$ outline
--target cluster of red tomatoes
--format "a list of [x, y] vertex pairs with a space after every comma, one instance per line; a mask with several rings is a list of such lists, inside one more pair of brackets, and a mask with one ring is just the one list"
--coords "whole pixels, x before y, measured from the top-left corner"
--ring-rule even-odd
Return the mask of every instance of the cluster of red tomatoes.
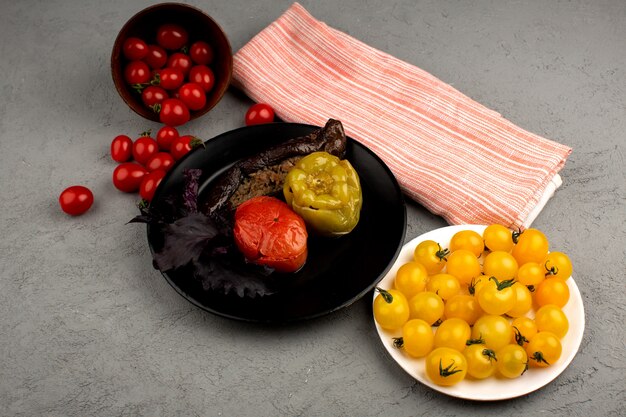
[[[128, 135], [117, 135], [111, 143], [110, 153], [113, 160], [120, 163], [113, 172], [113, 183], [116, 188], [125, 192], [138, 192], [143, 200], [150, 202], [159, 183], [174, 163], [196, 146], [203, 146], [202, 140], [190, 135], [180, 135], [175, 127], [165, 125], [158, 131], [155, 138], [151, 137], [149, 132], [142, 133], [134, 142]], [[64, 212], [73, 216], [81, 215], [90, 209], [94, 201], [93, 193], [87, 187], [80, 185], [74, 185], [65, 189], [59, 197], [59, 204]], [[256, 103], [249, 108], [244, 119], [246, 126], [270, 123], [274, 121], [275, 113], [271, 106], [264, 103]]]
[[496, 374], [508, 378], [520, 377], [529, 366], [544, 367], [554, 364], [562, 354], [561, 340], [569, 331], [569, 322], [562, 309], [570, 298], [567, 282], [572, 272], [572, 265], [568, 256], [560, 251], [549, 252], [549, 242], [545, 235], [537, 229], [528, 229], [521, 233], [513, 233], [502, 225], [489, 225], [482, 234], [472, 230], [464, 230], [454, 234], [447, 249], [430, 239], [416, 245], [412, 261], [403, 264], [397, 271], [392, 288], [381, 289], [374, 301], [374, 316], [380, 328], [401, 333], [394, 343], [412, 357], [425, 358], [426, 373], [434, 383], [446, 386], [456, 384], [467, 376], [479, 380]]
[[122, 48], [123, 55], [128, 61], [124, 68], [124, 80], [141, 94], [141, 99], [145, 106], [158, 113], [161, 123], [171, 126], [179, 126], [190, 120], [190, 111], [198, 111], [205, 107], [207, 95], [215, 85], [215, 76], [210, 66], [214, 58], [214, 51], [209, 43], [199, 40], [194, 42], [188, 47], [190, 41], [188, 32], [184, 27], [174, 24], [162, 24], [156, 32], [156, 44], [148, 44], [145, 40], [135, 37], [126, 38]]
[[169, 126], [163, 126], [157, 133], [155, 138], [151, 137], [149, 131], [143, 133], [134, 141], [126, 135], [119, 135], [114, 138], [111, 144], [111, 156], [113, 160], [120, 163], [113, 171], [113, 185], [122, 192], [138, 192], [142, 199], [149, 203], [152, 199], [155, 191], [164, 176], [174, 164], [178, 160], [195, 147], [204, 145], [202, 140], [190, 135], [181, 136], [176, 128]]

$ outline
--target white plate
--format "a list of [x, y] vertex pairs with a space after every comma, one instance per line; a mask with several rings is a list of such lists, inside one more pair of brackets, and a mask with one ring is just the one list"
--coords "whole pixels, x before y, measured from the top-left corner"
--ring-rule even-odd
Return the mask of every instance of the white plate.
[[[565, 337], [561, 340], [563, 349], [561, 358], [549, 367], [543, 368], [532, 368], [519, 378], [511, 379], [493, 377], [482, 380], [476, 380], [466, 379], [451, 387], [444, 387], [433, 384], [428, 378], [425, 372], [424, 359], [413, 358], [393, 346], [393, 337], [402, 336], [400, 331], [391, 332], [383, 329], [375, 322], [378, 333], [383, 344], [394, 360], [408, 373], [423, 384], [439, 392], [459, 398], [483, 401], [503, 400], [517, 397], [527, 394], [545, 386], [561, 374], [572, 361], [578, 350], [581, 343], [584, 330], [585, 321], [583, 304], [580, 292], [571, 276], [567, 281], [570, 292], [570, 299], [563, 309], [568, 318], [570, 327]], [[384, 289], [393, 288], [393, 282], [398, 268], [405, 263], [413, 259], [413, 252], [418, 243], [425, 240], [433, 240], [440, 243], [442, 247], [448, 247], [451, 237], [457, 232], [463, 230], [474, 230], [481, 234], [486, 226], [478, 225], [462, 225], [440, 228], [424, 234], [405, 244], [392, 268], [380, 282], [378, 286]], [[379, 293], [375, 292], [374, 298]]]

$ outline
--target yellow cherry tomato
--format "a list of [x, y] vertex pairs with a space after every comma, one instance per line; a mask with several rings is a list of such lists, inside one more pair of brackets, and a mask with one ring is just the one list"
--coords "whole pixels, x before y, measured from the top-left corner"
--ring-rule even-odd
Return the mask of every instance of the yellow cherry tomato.
[[559, 252], [550, 252], [544, 259], [542, 263], [550, 277], [554, 277], [559, 278], [565, 280], [569, 279], [572, 274], [573, 267], [570, 259], [565, 253]]
[[549, 304], [554, 304], [561, 308], [565, 306], [569, 300], [570, 296], [569, 288], [566, 282], [559, 278], [547, 278], [538, 285], [533, 296], [535, 301], [538, 306], [543, 306]]
[[448, 347], [459, 351], [463, 351], [471, 335], [471, 330], [469, 324], [463, 320], [456, 318], [450, 318], [443, 321], [436, 330], [434, 336], [434, 348], [443, 347]]
[[478, 319], [472, 328], [471, 338], [473, 342], [481, 341], [489, 348], [495, 351], [510, 343], [512, 337], [513, 331], [508, 320], [501, 316], [497, 315], [485, 315]]
[[373, 309], [374, 318], [381, 328], [392, 330], [400, 329], [409, 319], [409, 306], [406, 297], [400, 292], [394, 289], [385, 290], [377, 287], [379, 293], [374, 300]]
[[562, 353], [562, 346], [558, 337], [553, 333], [546, 331], [541, 331], [531, 338], [525, 349], [529, 359], [529, 363], [533, 366], [538, 367], [545, 367], [556, 364]]
[[482, 310], [491, 315], [500, 315], [504, 314], [510, 310], [515, 306], [517, 294], [515, 290], [511, 286], [515, 283], [511, 280], [501, 282], [493, 277], [489, 277], [489, 282], [482, 286], [476, 295], [477, 300]]
[[497, 367], [498, 374], [510, 379], [516, 378], [522, 375], [528, 368], [528, 357], [524, 348], [516, 344], [509, 344], [496, 351], [497, 363], [496, 367]]
[[410, 356], [418, 358], [423, 357], [430, 353], [432, 351], [434, 343], [434, 336], [431, 325], [420, 319], [411, 319], [405, 323], [402, 329], [402, 337], [396, 340], [394, 346], [403, 348]]
[[518, 265], [516, 260], [510, 253], [502, 251], [493, 251], [486, 256], [483, 262], [483, 273], [489, 277], [494, 276], [500, 281], [510, 280], [515, 277], [518, 270]]
[[510, 252], [514, 245], [512, 235], [512, 231], [502, 225], [494, 224], [486, 227], [483, 233], [483, 237], [485, 249], [491, 251], [501, 251]]
[[471, 251], [477, 258], [481, 255], [484, 250], [484, 244], [482, 236], [478, 233], [472, 230], [463, 230], [455, 233], [451, 239], [449, 246], [450, 252], [454, 252], [460, 249], [465, 249]]
[[426, 286], [426, 290], [438, 294], [444, 301], [460, 293], [461, 289], [460, 283], [456, 277], [450, 274], [444, 273], [439, 273], [429, 277]]
[[534, 320], [539, 331], [548, 331], [554, 333], [557, 337], [562, 338], [566, 335], [569, 329], [569, 322], [567, 316], [563, 313], [562, 309], [555, 305], [548, 304], [539, 308], [536, 312]]
[[397, 271], [394, 282], [394, 287], [405, 295], [409, 299], [417, 293], [424, 291], [428, 278], [428, 274], [425, 268], [422, 264], [415, 262], [409, 262], [402, 265]]
[[529, 341], [537, 332], [537, 326], [534, 320], [530, 318], [525, 316], [521, 316], [516, 318], [512, 321], [511, 326], [513, 330], [513, 336], [511, 342], [519, 345], [520, 346], [525, 346]]
[[511, 288], [515, 291], [516, 295], [516, 300], [514, 306], [505, 313], [511, 317], [519, 317], [524, 315], [531, 310], [533, 301], [532, 295], [529, 289], [524, 285], [518, 282], [514, 282]]
[[458, 294], [445, 301], [443, 316], [448, 319], [453, 318], [458, 318], [467, 322], [470, 326], [474, 324], [479, 317], [483, 315], [483, 312], [474, 296], [466, 294]]
[[454, 276], [462, 283], [469, 284], [473, 278], [481, 274], [481, 267], [477, 257], [471, 251], [464, 249], [459, 249], [449, 255], [446, 265], [446, 272]]
[[449, 250], [441, 247], [440, 244], [432, 240], [427, 240], [419, 243], [414, 250], [414, 260], [422, 264], [426, 269], [429, 274], [435, 274], [441, 271], [446, 264], [447, 256], [449, 254]]
[[530, 228], [522, 232], [517, 238], [517, 242], [513, 248], [512, 253], [520, 266], [527, 262], [532, 262], [541, 263], [548, 253], [549, 247], [549, 242], [545, 235], [539, 230]]
[[429, 291], [424, 291], [413, 296], [408, 302], [411, 319], [421, 319], [432, 325], [442, 318], [444, 309], [444, 301], [436, 294]]
[[544, 267], [538, 263], [534, 262], [527, 262], [519, 267], [515, 277], [517, 281], [526, 286], [531, 286], [535, 288], [540, 283], [545, 279], [545, 274], [546, 272]]
[[494, 351], [481, 344], [473, 344], [464, 348], [463, 353], [467, 362], [467, 374], [476, 379], [484, 379], [493, 375], [496, 370], [498, 360]]
[[467, 373], [467, 361], [461, 352], [447, 347], [441, 347], [435, 349], [428, 354], [425, 361], [425, 367], [427, 375], [433, 383], [443, 386], [451, 386], [456, 384], [464, 379]]

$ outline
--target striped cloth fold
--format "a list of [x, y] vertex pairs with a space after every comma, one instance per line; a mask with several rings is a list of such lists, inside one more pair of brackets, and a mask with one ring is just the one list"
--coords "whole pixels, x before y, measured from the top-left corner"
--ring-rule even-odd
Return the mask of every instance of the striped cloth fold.
[[282, 120], [322, 126], [330, 118], [341, 120], [348, 135], [371, 149], [389, 166], [406, 195], [452, 224], [502, 224], [512, 228], [529, 227], [561, 182], [558, 174], [572, 150], [568, 147], [526, 131], [423, 70], [368, 45], [315, 19], [299, 3], [294, 3], [285, 13], [249, 41], [234, 56], [233, 84], [255, 101], [269, 103]]

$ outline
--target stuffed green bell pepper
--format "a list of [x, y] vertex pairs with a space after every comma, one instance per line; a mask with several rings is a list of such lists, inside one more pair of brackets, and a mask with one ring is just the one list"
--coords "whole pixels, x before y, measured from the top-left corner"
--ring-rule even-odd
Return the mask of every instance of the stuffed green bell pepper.
[[293, 210], [301, 216], [311, 231], [324, 236], [338, 236], [351, 232], [359, 221], [362, 204], [362, 192], [357, 172], [347, 160], [341, 160], [337, 157], [326, 152], [314, 152], [300, 159], [289, 172], [284, 183], [283, 192], [286, 200]]

